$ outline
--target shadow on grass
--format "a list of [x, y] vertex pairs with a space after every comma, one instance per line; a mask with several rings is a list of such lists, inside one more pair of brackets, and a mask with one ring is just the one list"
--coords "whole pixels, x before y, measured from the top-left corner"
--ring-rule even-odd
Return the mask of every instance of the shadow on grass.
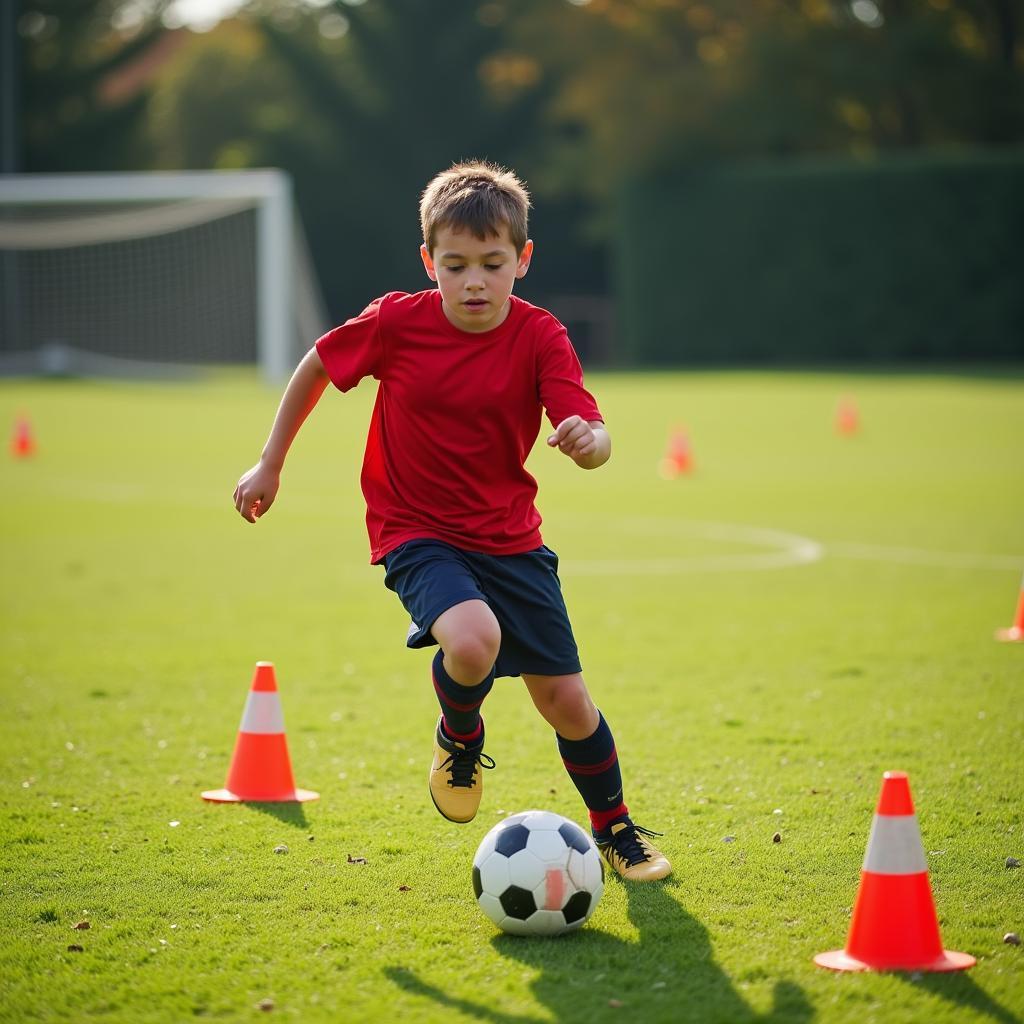
[[1022, 1017], [1000, 1004], [979, 987], [966, 972], [957, 972], [947, 974], [937, 973], [920, 976], [903, 974], [897, 975], [905, 982], [958, 1005], [988, 1016], [1002, 1024], [1022, 1024]]
[[[494, 948], [506, 959], [540, 971], [530, 983], [536, 997], [557, 1021], [629, 1020], [743, 1024], [771, 1021], [780, 1024], [804, 1024], [815, 1014], [800, 986], [782, 980], [775, 985], [772, 1008], [764, 1016], [756, 1013], [736, 990], [728, 976], [714, 961], [706, 929], [679, 905], [668, 882], [627, 886], [629, 918], [639, 932], [638, 941], [629, 941], [589, 928], [558, 939], [497, 936], [492, 941]], [[385, 968], [385, 975], [402, 989], [492, 1024], [538, 1024], [544, 1019], [504, 1012], [497, 991], [482, 992], [480, 1002], [452, 997], [402, 967]]]
[[266, 802], [244, 801], [245, 806], [270, 816], [284, 823], [304, 830], [308, 829], [308, 823], [304, 811], [303, 803], [279, 802]]

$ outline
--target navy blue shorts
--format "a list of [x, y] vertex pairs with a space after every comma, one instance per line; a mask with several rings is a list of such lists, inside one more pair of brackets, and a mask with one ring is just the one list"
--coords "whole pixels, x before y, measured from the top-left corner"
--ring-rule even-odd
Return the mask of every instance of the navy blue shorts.
[[467, 600], [483, 600], [488, 604], [500, 625], [501, 643], [496, 663], [495, 676], [517, 676], [522, 674], [559, 675], [581, 672], [577, 647], [562, 595], [557, 572], [558, 556], [544, 545], [524, 554], [497, 556], [465, 551], [435, 539], [419, 539], [404, 543], [384, 557], [385, 585], [398, 595], [412, 619], [406, 642], [409, 648], [427, 647], [437, 643], [429, 630], [442, 612]]

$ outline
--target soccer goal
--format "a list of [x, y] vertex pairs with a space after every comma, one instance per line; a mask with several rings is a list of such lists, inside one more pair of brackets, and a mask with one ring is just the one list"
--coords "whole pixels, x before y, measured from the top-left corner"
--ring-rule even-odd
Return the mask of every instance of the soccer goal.
[[288, 375], [305, 349], [326, 329], [326, 315], [300, 223], [294, 213], [290, 178], [278, 169], [225, 172], [12, 175], [0, 178], [0, 373], [115, 374], [158, 374], [196, 365], [258, 363], [267, 378], [278, 380]]

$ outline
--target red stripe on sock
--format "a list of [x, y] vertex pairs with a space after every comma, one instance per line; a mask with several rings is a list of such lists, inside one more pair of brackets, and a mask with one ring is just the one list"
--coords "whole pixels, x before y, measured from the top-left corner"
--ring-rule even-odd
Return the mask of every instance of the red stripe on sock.
[[628, 815], [628, 807], [622, 802], [616, 808], [606, 811], [601, 811], [589, 810], [589, 816], [593, 830], [599, 832], [605, 830], [612, 821], [624, 815]]
[[613, 746], [612, 753], [608, 758], [596, 765], [580, 765], [572, 763], [563, 758], [563, 763], [566, 769], [570, 774], [587, 775], [597, 775], [602, 773], [614, 765], [617, 759], [617, 752]]
[[456, 703], [441, 687], [434, 676], [432, 674], [432, 679], [435, 690], [441, 702], [456, 711], [467, 712], [478, 709], [483, 703], [483, 698], [473, 703], [465, 704]]
[[482, 731], [482, 722], [478, 724], [475, 730], [468, 734], [460, 734], [455, 732], [450, 726], [446, 718], [444, 721], [444, 730], [450, 739], [456, 740], [460, 742], [468, 744], [480, 738]]

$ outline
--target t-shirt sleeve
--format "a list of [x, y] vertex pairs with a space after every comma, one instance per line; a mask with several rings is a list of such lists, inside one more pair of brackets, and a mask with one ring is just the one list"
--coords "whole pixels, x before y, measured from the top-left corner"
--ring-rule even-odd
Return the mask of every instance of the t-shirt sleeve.
[[378, 378], [383, 358], [383, 345], [381, 323], [381, 312], [386, 296], [371, 302], [362, 313], [327, 332], [316, 341], [315, 346], [330, 380], [337, 389], [344, 392], [356, 386], [362, 378], [371, 375]]
[[577, 415], [588, 421], [604, 420], [594, 398], [584, 386], [582, 367], [564, 327], [555, 321], [551, 330], [539, 344], [538, 363], [539, 397], [553, 428], [570, 416]]

